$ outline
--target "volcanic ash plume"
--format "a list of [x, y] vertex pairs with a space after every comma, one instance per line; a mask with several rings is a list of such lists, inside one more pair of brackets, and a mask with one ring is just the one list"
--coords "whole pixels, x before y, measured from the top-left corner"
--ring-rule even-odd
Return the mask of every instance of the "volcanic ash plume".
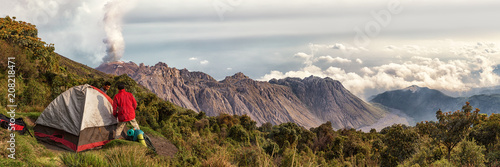
[[106, 4], [104, 8], [105, 12], [104, 19], [103, 18], [105, 33], [106, 31], [106, 38], [103, 42], [105, 43], [107, 48], [106, 50], [107, 54], [103, 59], [104, 64], [105, 63], [117, 61], [121, 59], [124, 53], [125, 48], [125, 44], [123, 36], [121, 27], [123, 15], [129, 10], [130, 10], [133, 5], [133, 0], [112, 0]]

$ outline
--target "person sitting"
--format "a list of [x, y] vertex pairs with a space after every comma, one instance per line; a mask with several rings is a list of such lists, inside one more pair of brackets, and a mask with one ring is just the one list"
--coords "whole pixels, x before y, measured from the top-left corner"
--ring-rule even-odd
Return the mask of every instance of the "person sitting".
[[104, 85], [99, 89], [102, 91], [106, 94], [107, 92], [107, 90], [109, 90], [111, 86], [111, 83], [109, 82], [105, 82]]

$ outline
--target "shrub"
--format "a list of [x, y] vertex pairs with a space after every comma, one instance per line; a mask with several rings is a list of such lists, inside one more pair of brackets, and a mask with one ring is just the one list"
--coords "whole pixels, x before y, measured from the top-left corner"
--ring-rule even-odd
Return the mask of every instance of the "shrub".
[[287, 148], [287, 145], [294, 144], [298, 144], [299, 138], [300, 134], [303, 129], [296, 124], [295, 123], [287, 122], [289, 123], [285, 123], [278, 125], [280, 126], [274, 126], [270, 134], [269, 133], [269, 138], [273, 139], [280, 147], [281, 148]]
[[436, 148], [435, 143], [428, 137], [426, 136], [422, 138], [416, 153], [410, 158], [406, 161], [405, 162], [404, 166], [412, 166], [416, 165], [423, 166], [427, 166], [445, 157], [445, 148], [441, 148], [438, 144]]
[[294, 166], [297, 165], [298, 161], [297, 154], [295, 149], [285, 148], [285, 150], [283, 152], [283, 158], [281, 162], [280, 166], [286, 167], [290, 166]]
[[259, 131], [264, 132], [271, 132], [273, 125], [269, 122], [267, 122], [263, 124], [258, 128]]
[[456, 166], [454, 165], [447, 160], [448, 159], [443, 158], [443, 159], [436, 161], [429, 166], [438, 167], [452, 167]]
[[234, 140], [241, 142], [244, 142], [249, 140], [249, 135], [246, 131], [241, 125], [237, 124], [237, 125], [232, 126], [229, 131], [229, 137], [233, 139]]
[[280, 148], [278, 144], [273, 141], [269, 139], [267, 139], [267, 143], [263, 146], [263, 148], [267, 154], [273, 156], [277, 154], [280, 150]]
[[222, 125], [223, 124], [227, 126], [227, 127], [231, 127], [236, 124], [239, 124], [239, 119], [236, 118], [230, 115], [226, 114], [219, 114], [221, 115], [217, 116], [217, 120], [219, 125]]
[[252, 120], [249, 116], [245, 114], [246, 115], [240, 116], [240, 123], [246, 130], [251, 131], [257, 129], [256, 124], [256, 122]]
[[206, 167], [232, 167], [236, 165], [231, 164], [230, 161], [231, 156], [224, 150], [219, 150], [221, 151], [217, 151], [216, 154], [215, 154], [211, 156], [206, 160], [204, 160], [201, 166]]
[[205, 128], [210, 126], [209, 121], [208, 119], [204, 118], [203, 119], [196, 121], [194, 126], [196, 126], [194, 127], [198, 130], [206, 129]]
[[264, 155], [259, 152], [261, 152], [260, 148], [254, 147], [244, 147], [237, 150], [236, 151], [234, 157], [235, 162], [239, 165], [237, 166], [262, 166], [266, 158], [265, 153]]
[[475, 140], [464, 140], [458, 144], [458, 147], [453, 150], [451, 155], [452, 159], [452, 162], [459, 166], [468, 166], [472, 165], [477, 166], [485, 166], [484, 164], [486, 161], [485, 157], [483, 153], [485, 150], [484, 146], [480, 146], [476, 144]]
[[387, 129], [385, 127], [383, 131], [386, 131], [383, 141], [387, 148], [383, 151], [381, 155], [382, 159], [382, 166], [395, 166], [399, 163], [412, 156], [416, 151], [416, 147], [418, 143], [419, 136], [414, 130], [402, 125], [398, 124], [399, 125], [394, 125]]

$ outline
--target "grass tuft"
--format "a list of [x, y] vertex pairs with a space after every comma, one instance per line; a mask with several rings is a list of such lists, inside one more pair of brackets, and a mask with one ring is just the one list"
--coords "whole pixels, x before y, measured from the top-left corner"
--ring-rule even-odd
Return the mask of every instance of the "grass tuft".
[[82, 153], [63, 153], [60, 157], [61, 160], [63, 164], [67, 166], [82, 167], [94, 167], [105, 166], [109, 166], [109, 163], [101, 156], [97, 156], [99, 155], [89, 152], [84, 152]]

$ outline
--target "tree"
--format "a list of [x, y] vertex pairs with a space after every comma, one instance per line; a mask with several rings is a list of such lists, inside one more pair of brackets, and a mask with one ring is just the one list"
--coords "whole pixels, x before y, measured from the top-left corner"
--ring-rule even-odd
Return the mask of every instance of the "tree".
[[419, 136], [417, 132], [413, 129], [400, 124], [396, 124], [388, 128], [383, 128], [386, 133], [383, 139], [383, 141], [387, 147], [384, 150], [381, 155], [382, 159], [382, 166], [397, 166], [397, 164], [412, 156], [412, 154], [416, 152], [416, 147], [419, 140]]
[[243, 142], [248, 140], [250, 136], [249, 135], [246, 131], [244, 127], [238, 124], [232, 126], [229, 131], [229, 137], [239, 142]]
[[217, 115], [217, 120], [219, 125], [225, 124], [227, 127], [231, 127], [236, 124], [239, 124], [239, 120], [237, 115], [232, 116], [228, 114], [223, 113], [218, 116]]
[[298, 144], [299, 138], [302, 130], [303, 129], [296, 124], [291, 122], [287, 122], [289, 123], [283, 123], [278, 126], [274, 126], [269, 136], [272, 139], [282, 148], [283, 148], [288, 145], [285, 143], [292, 144]]
[[316, 137], [314, 139], [313, 150], [318, 151], [325, 151], [331, 147], [332, 142], [333, 142], [335, 137], [337, 136], [334, 131], [332, 125], [330, 121], [327, 121], [327, 122], [323, 124], [316, 128], [311, 128], [311, 131], [316, 134]]
[[264, 132], [271, 132], [273, 125], [269, 122], [267, 122], [263, 124], [262, 123], [261, 127], [258, 128], [259, 131]]
[[474, 126], [469, 136], [469, 138], [474, 139], [480, 144], [485, 146], [486, 147], [488, 152], [490, 152], [495, 144], [497, 144], [497, 138], [500, 138], [500, 114], [491, 114], [491, 116], [487, 117], [482, 117], [477, 125]]
[[240, 123], [246, 130], [251, 131], [257, 129], [256, 124], [256, 122], [251, 119], [248, 115], [245, 114], [239, 117], [240, 119]]
[[455, 147], [459, 143], [467, 136], [470, 131], [471, 126], [478, 121], [478, 113], [480, 110], [476, 108], [476, 110], [472, 112], [472, 107], [469, 102], [466, 102], [466, 105], [463, 106], [461, 111], [458, 110], [454, 112], [450, 112], [444, 113], [440, 110], [437, 111], [436, 114], [438, 121], [434, 126], [436, 126], [436, 130], [430, 134], [436, 140], [442, 143], [446, 147], [448, 152], [447, 159], [450, 160], [451, 152]]

